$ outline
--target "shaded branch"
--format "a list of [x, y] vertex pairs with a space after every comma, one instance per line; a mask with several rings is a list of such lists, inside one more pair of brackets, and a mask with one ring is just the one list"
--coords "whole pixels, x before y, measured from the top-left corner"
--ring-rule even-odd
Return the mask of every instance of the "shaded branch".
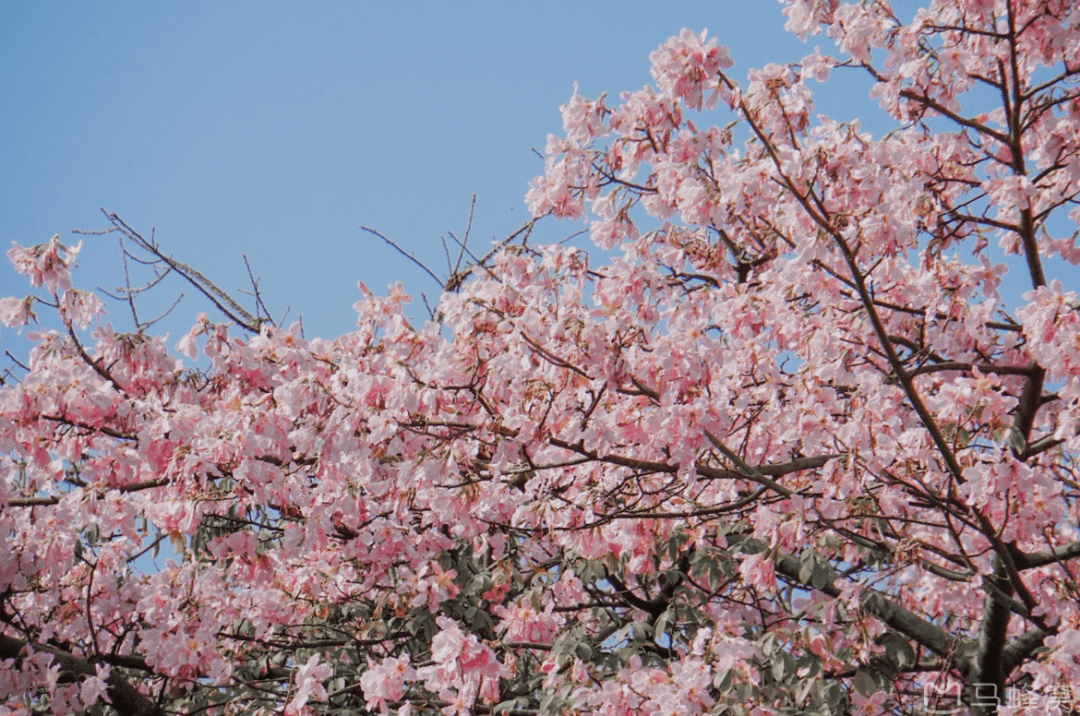
[[[91, 661], [56, 648], [18, 639], [0, 634], [0, 659], [13, 659], [18, 662], [25, 658], [27, 651], [50, 653], [53, 657], [53, 662], [59, 664], [62, 670], [80, 676], [95, 676], [97, 672], [94, 665]], [[112, 702], [112, 707], [122, 716], [163, 716], [164, 712], [147, 696], [143, 694], [130, 683], [113, 670], [106, 681], [108, 695]]]
[[[968, 657], [964, 661], [969, 661], [973, 645], [949, 634], [934, 624], [898, 606], [883, 594], [872, 589], [866, 589], [860, 593], [860, 607], [896, 631], [918, 643], [944, 659], [952, 659], [958, 656]], [[812, 584], [806, 583], [800, 578], [801, 562], [795, 556], [786, 555], [776, 558], [776, 570], [786, 578], [807, 588], [814, 588]], [[818, 590], [831, 597], [839, 598], [842, 594], [831, 579]], [[961, 669], [967, 676], [971, 670], [970, 663], [960, 663]]]
[[1080, 540], [1061, 547], [1029, 554], [1017, 553], [1014, 558], [1017, 568], [1023, 570], [1046, 566], [1050, 564], [1067, 561], [1075, 558], [1080, 557]]

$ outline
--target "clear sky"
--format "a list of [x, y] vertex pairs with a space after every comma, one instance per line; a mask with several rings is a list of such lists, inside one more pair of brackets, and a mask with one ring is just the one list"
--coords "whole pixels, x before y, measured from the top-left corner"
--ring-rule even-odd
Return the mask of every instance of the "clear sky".
[[[41, 243], [56, 233], [74, 243], [71, 229], [105, 229], [99, 207], [117, 212], [131, 225], [156, 237], [176, 257], [201, 269], [227, 291], [246, 284], [242, 254], [248, 255], [275, 316], [303, 314], [307, 336], [336, 336], [354, 327], [358, 280], [380, 292], [399, 279], [410, 292], [436, 298], [437, 287], [413, 266], [358, 228], [372, 225], [438, 269], [444, 266], [440, 236], [464, 230], [471, 197], [478, 194], [472, 245], [481, 250], [528, 219], [522, 197], [543, 164], [532, 148], [543, 148], [546, 134], [562, 132], [559, 106], [570, 98], [575, 82], [586, 96], [635, 90], [650, 82], [648, 54], [682, 28], [707, 29], [730, 48], [740, 80], [751, 67], [800, 59], [818, 44], [831, 51], [832, 40], [819, 36], [806, 45], [782, 30], [781, 6], [768, 0], [513, 2], [308, 2], [187, 0], [180, 2], [0, 0], [0, 245]], [[116, 287], [122, 276], [115, 239], [87, 237], [75, 281], [83, 287]], [[852, 73], [853, 84], [831, 83], [818, 109], [842, 119], [878, 112], [865, 95], [869, 84]], [[176, 340], [206, 306], [188, 293], [165, 328]], [[0, 268], [0, 295], [25, 295], [29, 288], [4, 259]], [[549, 221], [540, 235], [556, 241], [582, 227]], [[122, 305], [109, 310], [118, 327], [128, 321]], [[18, 342], [6, 330], [0, 351]], [[162, 301], [181, 288], [165, 288]]]

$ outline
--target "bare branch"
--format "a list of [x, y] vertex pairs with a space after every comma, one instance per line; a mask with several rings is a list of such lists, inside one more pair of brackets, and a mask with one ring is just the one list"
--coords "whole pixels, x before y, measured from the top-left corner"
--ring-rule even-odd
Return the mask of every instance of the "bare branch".
[[398, 244], [375, 229], [362, 225], [359, 228], [379, 238], [394, 249], [400, 254], [411, 261], [429, 275], [441, 288], [445, 287], [443, 281], [425, 264], [416, 258], [415, 254], [407, 252]]

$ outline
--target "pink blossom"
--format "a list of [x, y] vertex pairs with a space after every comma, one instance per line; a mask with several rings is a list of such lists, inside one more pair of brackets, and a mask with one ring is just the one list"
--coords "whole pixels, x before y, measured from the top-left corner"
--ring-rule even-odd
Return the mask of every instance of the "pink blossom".
[[28, 296], [22, 299], [13, 297], [0, 298], [0, 322], [9, 327], [21, 327], [36, 319], [33, 309], [33, 304], [37, 301], [34, 297]]
[[772, 561], [766, 553], [763, 552], [744, 558], [738, 570], [747, 584], [764, 589], [775, 588], [776, 584], [775, 569]]
[[86, 677], [82, 682], [80, 686], [80, 694], [82, 702], [87, 709], [92, 706], [102, 699], [108, 703], [113, 703], [107, 692], [107, 680], [111, 671], [111, 666], [99, 664], [95, 666], [95, 675]]
[[[729, 69], [734, 65], [726, 47], [718, 46], [715, 39], [705, 41], [707, 34], [705, 30], [699, 35], [685, 29], [677, 37], [673, 37], [650, 55], [653, 76], [661, 90], [681, 99], [692, 109], [713, 108], [718, 98], [720, 85], [719, 74], [722, 69]], [[711, 93], [706, 99], [705, 93]]]
[[403, 697], [406, 684], [416, 678], [416, 671], [410, 666], [410, 658], [407, 654], [400, 658], [387, 658], [377, 665], [367, 670], [363, 675], [360, 681], [368, 707], [377, 706], [383, 714], [388, 713], [387, 701], [397, 701]]
[[435, 619], [441, 630], [432, 640], [432, 659], [439, 663], [447, 663], [457, 658], [462, 652], [466, 643], [465, 637], [458, 626], [457, 622], [449, 618], [440, 616]]
[[28, 248], [21, 247], [13, 242], [13, 248], [6, 252], [16, 271], [28, 277], [32, 286], [38, 287], [44, 286], [53, 293], [71, 288], [71, 280], [70, 271], [82, 246], [82, 242], [71, 248], [60, 243], [60, 237], [58, 233], [47, 243]]
[[604, 104], [603, 98], [596, 102], [588, 100], [577, 93], [577, 85], [575, 84], [574, 93], [570, 101], [561, 107], [563, 119], [563, 127], [569, 140], [579, 145], [583, 145], [595, 138], [606, 136], [608, 132], [605, 122], [608, 111]]
[[[1042, 695], [1080, 681], [1080, 611], [1071, 577], [1080, 563], [1080, 307], [1068, 261], [1080, 258], [1072, 232], [1080, 188], [1080, 98], [1067, 70], [1080, 64], [1080, 24], [1069, 2], [936, 2], [906, 24], [879, 3], [787, 0], [789, 25], [801, 35], [826, 30], [840, 53], [751, 69], [744, 87], [727, 75], [728, 53], [703, 34], [684, 32], [653, 53], [654, 84], [590, 101], [576, 93], [563, 108], [564, 135], [550, 137], [528, 200], [531, 212], [585, 220], [600, 254], [571, 243], [543, 247], [527, 231], [495, 251], [440, 299], [433, 322], [415, 321], [400, 283], [377, 295], [361, 283], [356, 331], [323, 340], [267, 324], [252, 334], [202, 314], [174, 349], [150, 330], [127, 334], [98, 319], [101, 304], [69, 283], [76, 251], [53, 242], [8, 253], [41, 296], [0, 300], [0, 320], [15, 327], [37, 320], [30, 347], [0, 377], [0, 605], [18, 624], [3, 627], [0, 710], [75, 713], [109, 698], [117, 666], [60, 676], [60, 664], [108, 654], [134, 688], [126, 697], [174, 712], [194, 709], [214, 688], [233, 699], [224, 710], [310, 713], [353, 708], [462, 714], [506, 708], [612, 715], [694, 716], [734, 703], [751, 715], [812, 703], [815, 688], [851, 693], [853, 667], [905, 661], [882, 693], [849, 696], [858, 712], [918, 712], [925, 684], [1006, 661]], [[864, 65], [888, 114], [869, 122], [829, 119], [807, 80], [844, 81], [838, 65]], [[1006, 569], [1010, 600], [985, 587]], [[695, 113], [724, 101], [717, 127]], [[802, 702], [777, 702], [777, 678]], [[1016, 91], [972, 94], [989, 82]], [[1015, 257], [998, 262], [991, 238]]]
[[294, 677], [295, 693], [292, 699], [286, 708], [286, 714], [297, 714], [309, 700], [323, 701], [327, 700], [327, 692], [322, 682], [333, 675], [333, 668], [327, 664], [320, 664], [321, 655], [317, 653], [310, 657], [306, 663], [298, 668]]
[[85, 329], [95, 317], [104, 312], [104, 304], [93, 294], [77, 289], [68, 289], [61, 297], [60, 312], [63, 317], [79, 328]]

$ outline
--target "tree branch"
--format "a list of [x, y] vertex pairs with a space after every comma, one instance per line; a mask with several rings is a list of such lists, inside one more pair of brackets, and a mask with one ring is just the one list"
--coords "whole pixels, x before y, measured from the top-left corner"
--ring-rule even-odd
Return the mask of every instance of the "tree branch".
[[[82, 676], [94, 676], [97, 672], [93, 663], [83, 658], [53, 647], [26, 641], [0, 634], [0, 659], [14, 659], [18, 661], [26, 657], [24, 651], [44, 652], [52, 655], [54, 663], [58, 663], [63, 671]], [[164, 712], [147, 696], [143, 694], [114, 670], [107, 679], [107, 693], [112, 702], [112, 707], [122, 716], [164, 716]]]
[[[970, 660], [971, 644], [948, 634], [938, 626], [898, 606], [883, 594], [871, 589], [866, 589], [861, 594], [860, 603], [864, 610], [898, 632], [920, 644], [944, 659], [964, 658], [966, 662]], [[776, 570], [788, 579], [809, 588], [815, 588], [799, 578], [801, 563], [795, 556], [786, 555], [776, 558]], [[837, 598], [842, 594], [831, 579], [819, 590], [830, 597]], [[971, 673], [971, 663], [961, 663], [960, 667], [965, 676]]]

